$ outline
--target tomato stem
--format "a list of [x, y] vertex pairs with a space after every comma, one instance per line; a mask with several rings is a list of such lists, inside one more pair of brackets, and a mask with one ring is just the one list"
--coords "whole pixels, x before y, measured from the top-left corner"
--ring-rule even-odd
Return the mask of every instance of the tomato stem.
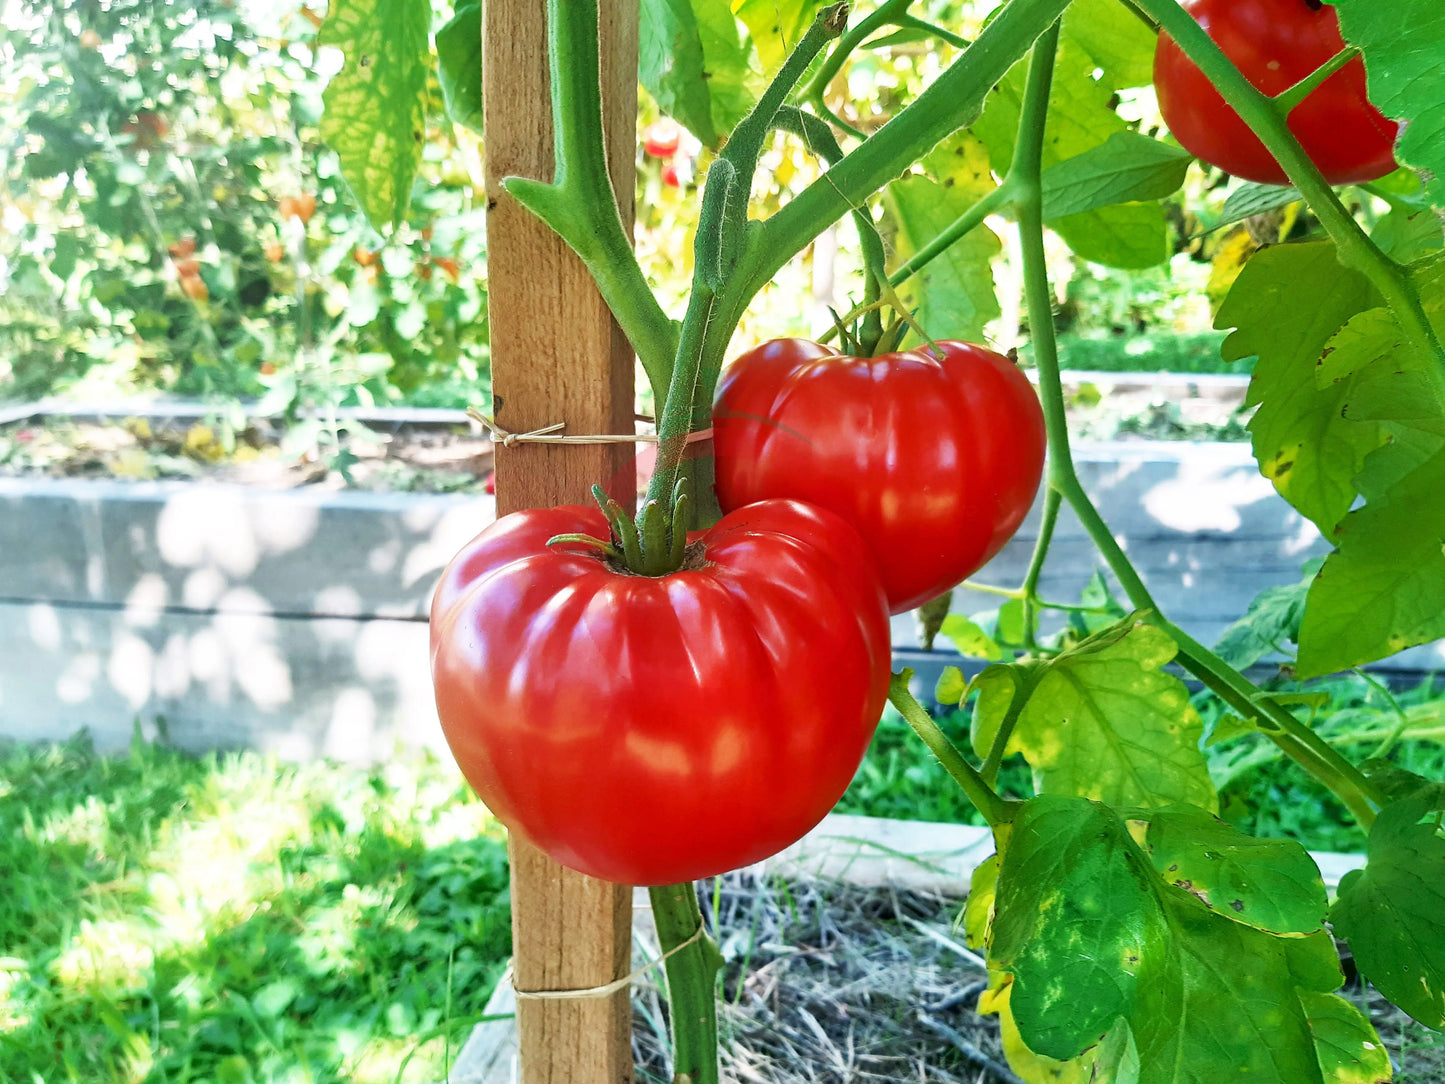
[[1012, 816], [1010, 804], [1000, 797], [983, 777], [951, 742], [928, 713], [913, 696], [908, 687], [914, 671], [906, 669], [891, 676], [889, 700], [959, 786], [991, 827], [1006, 823]]
[[652, 910], [662, 951], [668, 954], [665, 964], [673, 1041], [674, 1081], [686, 1079], [694, 1084], [715, 1084], [719, 1081], [715, 981], [723, 962], [716, 944], [702, 930], [702, 920], [694, 882], [649, 888]]
[[735, 288], [751, 297], [816, 236], [822, 227], [846, 214], [898, 174], [905, 165], [920, 158], [943, 139], [978, 115], [987, 95], [1041, 32], [1060, 17], [1070, 0], [1013, 0], [1002, 7], [970, 46], [907, 107], [750, 234], [747, 252], [738, 270], [742, 283]]
[[983, 779], [990, 787], [994, 786], [1010, 740], [1024, 709], [1033, 693], [1038, 677], [1037, 671], [1031, 666], [1015, 668], [1014, 673], [1019, 675], [1019, 683], [1015, 688], [1013, 696], [991, 744], [990, 749], [980, 772]]
[[1361, 53], [1357, 47], [1347, 46], [1303, 79], [1273, 97], [1273, 104], [1286, 116], [1324, 82]]
[[1051, 542], [1062, 502], [1062, 494], [1050, 484], [1045, 488], [1039, 533], [1021, 590], [1023, 609], [1023, 624], [1026, 647], [1037, 649], [1036, 628], [1040, 604], [1037, 593], [1038, 584]]

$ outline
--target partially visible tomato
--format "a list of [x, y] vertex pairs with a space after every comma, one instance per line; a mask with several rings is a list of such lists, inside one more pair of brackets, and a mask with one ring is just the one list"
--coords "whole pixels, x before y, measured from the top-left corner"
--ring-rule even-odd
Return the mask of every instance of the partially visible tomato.
[[[1276, 96], [1310, 74], [1344, 48], [1334, 8], [1306, 0], [1185, 0], [1183, 5], [1255, 88]], [[1195, 156], [1243, 179], [1267, 183], [1289, 183], [1282, 167], [1201, 72], [1170, 37], [1161, 34], [1154, 62], [1154, 79], [1162, 116], [1171, 133]], [[1330, 184], [1359, 183], [1377, 178], [1397, 168], [1392, 151], [1397, 128], [1367, 100], [1364, 61], [1357, 57], [1313, 91], [1289, 116], [1288, 126]]]
[[858, 359], [806, 340], [782, 338], [736, 358], [723, 372], [713, 412], [717, 494], [724, 511], [770, 497], [787, 497], [816, 504], [839, 514], [859, 531], [879, 566], [892, 613], [910, 610], [975, 572], [1004, 546], [1029, 511], [1041, 479], [1045, 447], [1044, 421], [1037, 396], [1027, 378], [1010, 359], [980, 346], [954, 341], [940, 341], [941, 359], [926, 348]]
[[681, 188], [686, 184], [685, 171], [679, 168], [678, 160], [674, 159], [666, 163], [661, 169], [661, 178], [664, 184], [673, 188]]
[[184, 236], [168, 247], [168, 254], [174, 258], [179, 259], [192, 256], [196, 250], [196, 242], [193, 236]]
[[182, 279], [196, 277], [200, 272], [200, 261], [192, 256], [174, 257], [173, 262], [179, 275]]
[[890, 636], [881, 587], [857, 533], [831, 513], [789, 501], [770, 501], [734, 512], [695, 539], [687, 568], [658, 578], [615, 569], [598, 550], [576, 542], [547, 543], [554, 535], [577, 532], [606, 540], [609, 526], [596, 508], [569, 506], [512, 513], [494, 522], [458, 554], [440, 578], [431, 610], [432, 670], [442, 730], [465, 777], [498, 818], [565, 866], [615, 882], [646, 885], [677, 883], [713, 875], [768, 857], [800, 838], [831, 809], [853, 778], [879, 718], [889, 684]]
[[301, 193], [300, 195], [282, 197], [278, 202], [278, 210], [282, 219], [297, 218], [304, 224], [308, 222], [314, 214], [316, 207], [316, 197], [310, 193]]
[[681, 128], [674, 120], [662, 119], [648, 126], [644, 133], [643, 147], [646, 155], [661, 159], [671, 158], [678, 151], [681, 141]]

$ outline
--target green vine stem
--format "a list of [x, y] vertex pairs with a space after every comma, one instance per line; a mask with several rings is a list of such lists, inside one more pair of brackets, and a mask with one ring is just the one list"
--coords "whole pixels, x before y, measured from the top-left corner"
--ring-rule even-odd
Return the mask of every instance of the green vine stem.
[[972, 766], [947, 737], [928, 713], [911, 694], [908, 686], [914, 671], [906, 669], [890, 678], [889, 700], [936, 757], [991, 827], [996, 827], [1010, 820], [1012, 813], [1008, 802], [997, 794], [977, 769]]
[[668, 388], [678, 336], [677, 327], [660, 308], [633, 251], [631, 239], [623, 226], [608, 171], [603, 131], [597, 0], [548, 0], [549, 54], [554, 134], [554, 177], [551, 183], [511, 176], [502, 181], [504, 189], [563, 238], [586, 265], [604, 299], [639, 358], [658, 403]]
[[1042, 608], [1037, 593], [1038, 585], [1051, 543], [1062, 501], [1059, 490], [1050, 485], [1045, 487], [1039, 532], [1021, 590], [1023, 611], [1022, 617], [1026, 647], [1037, 648], [1035, 627], [1038, 609]]
[[661, 949], [666, 956], [665, 966], [673, 1039], [674, 1081], [690, 1084], [717, 1084], [719, 1079], [715, 981], [724, 960], [715, 943], [702, 929], [702, 920], [694, 882], [649, 888], [649, 895]]
[[[1445, 350], [1428, 319], [1408, 272], [1379, 249], [1364, 232], [1290, 132], [1287, 122], [1288, 107], [1253, 87], [1189, 13], [1174, 0], [1132, 0], [1182, 48], [1183, 52], [1207, 77], [1281, 165], [1335, 243], [1340, 263], [1363, 274], [1382, 295], [1412, 342], [1437, 361], [1426, 369], [1438, 402], [1445, 409]], [[1287, 102], [1292, 91], [1285, 91]]]
[[[913, 0], [886, 0], [843, 34], [830, 54], [818, 68], [810, 80], [797, 94], [797, 100], [810, 103], [821, 111], [827, 110], [824, 98], [826, 88], [836, 76], [850, 55], [873, 33], [884, 26], [895, 25], [906, 13]], [[840, 121], [839, 126], [862, 139], [865, 135]]]
[[[986, 96], [1043, 31], [1058, 19], [1070, 0], [1010, 0], [962, 55], [909, 105], [752, 233], [734, 288], [749, 299], [823, 228], [852, 210], [947, 136], [979, 115]], [[719, 315], [731, 315], [727, 305]]]
[[1286, 116], [1317, 88], [1356, 57], [1360, 55], [1359, 48], [1347, 46], [1317, 69], [1290, 87], [1276, 95], [1272, 99], [1276, 107]]
[[759, 156], [792, 89], [827, 42], [841, 33], [848, 5], [835, 4], [821, 10], [750, 113], [737, 126], [707, 176], [696, 235], [693, 285], [658, 426], [657, 464], [646, 497], [667, 507], [680, 472], [689, 435], [708, 424], [716, 381], [730, 334], [757, 289], [730, 298], [726, 310], [738, 314], [727, 325], [727, 338], [710, 337], [709, 328], [718, 319], [719, 294], [733, 294], [738, 284], [735, 270], [756, 227], [748, 218], [748, 203]]
[[1048, 485], [1069, 503], [1136, 609], [1145, 613], [1177, 642], [1182, 664], [1245, 717], [1261, 718], [1261, 729], [1285, 752], [1332, 789], [1366, 828], [1372, 821], [1382, 798], [1377, 788], [1323, 739], [1213, 653], [1161, 616], [1149, 591], [1080, 484], [1070, 449], [1043, 243], [1041, 162], [1048, 83], [1040, 56], [1046, 49], [1051, 55], [1057, 43], [1057, 27], [1039, 39], [1029, 73], [1018, 142], [1009, 175], [1018, 190], [1017, 208], [1026, 307], [1047, 430], [1048, 454]]
[[1030, 667], [1015, 670], [1021, 683], [1015, 690], [1008, 708], [991, 745], [983, 766], [980, 771], [982, 777], [991, 788], [995, 785], [999, 769], [1007, 751], [1008, 744], [1036, 683], [1038, 675], [1036, 670]]

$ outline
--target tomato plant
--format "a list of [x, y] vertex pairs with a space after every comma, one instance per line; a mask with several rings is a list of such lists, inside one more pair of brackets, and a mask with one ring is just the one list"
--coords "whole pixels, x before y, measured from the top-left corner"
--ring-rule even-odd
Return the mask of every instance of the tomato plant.
[[[637, 563], [628, 548], [712, 522], [708, 496], [741, 503], [730, 474], [776, 469], [785, 482], [835, 494], [866, 534], [870, 501], [884, 527], [914, 486], [941, 504], [967, 499], [977, 477], [1015, 496], [944, 532], [927, 523], [873, 548], [854, 538], [857, 567], [908, 575], [963, 537], [982, 555], [1039, 484], [1039, 414], [1016, 404], [1022, 377], [997, 358], [957, 388], [995, 390], [933, 414], [889, 405], [913, 364], [840, 392], [830, 370], [886, 371], [880, 361], [832, 358], [825, 348], [776, 343], [777, 383], [745, 396], [750, 358], [725, 374], [733, 337], [759, 293], [847, 216], [859, 243], [858, 339], [876, 342], [883, 309], [910, 313], [924, 334], [1030, 341], [1050, 457], [1036, 540], [1021, 581], [976, 585], [1004, 599], [988, 630], [954, 622], [965, 649], [998, 660], [969, 679], [948, 672], [936, 696], [972, 708], [968, 750], [958, 749], [914, 697], [906, 671], [890, 678], [889, 699], [994, 830], [997, 855], [975, 875], [963, 928], [991, 971], [987, 1010], [1001, 1014], [1007, 1055], [1021, 1077], [1171, 1084], [1232, 1074], [1271, 1084], [1388, 1078], [1392, 1068], [1370, 1020], [1337, 992], [1345, 980], [1332, 934], [1348, 937], [1359, 973], [1424, 1024], [1445, 1027], [1443, 786], [1349, 753], [1246, 671], [1274, 653], [1299, 677], [1355, 666], [1444, 635], [1445, 333], [1438, 208], [1445, 207], [1435, 65], [1445, 32], [1424, 1], [1335, 0], [1341, 27], [1369, 64], [1369, 92], [1400, 127], [1397, 153], [1420, 177], [1395, 176], [1341, 199], [1329, 182], [1390, 168], [1359, 147], [1344, 113], [1323, 126], [1343, 165], [1308, 144], [1307, 105], [1358, 76], [1352, 52], [1260, 49], [1268, 80], [1254, 86], [1178, 0], [1013, 0], [960, 18], [953, 4], [708, 4], [651, 5], [639, 76], [657, 104], [705, 148], [688, 292], [680, 319], [653, 292], [607, 170], [597, 4], [548, 0], [554, 172], [501, 178], [496, 193], [543, 220], [578, 256], [638, 357], [657, 408], [657, 466], [632, 535], [607, 514], [632, 576], [598, 556], [604, 521], [591, 511], [478, 543], [447, 573], [434, 619], [439, 707], [472, 782], [514, 827], [571, 864], [627, 879], [664, 880], [718, 867], [781, 842], [692, 770], [726, 761], [675, 739], [734, 732], [733, 701], [754, 705], [764, 672], [773, 689], [859, 682], [857, 667], [837, 664], [841, 563], [794, 580], [799, 562], [759, 566], [735, 600], [770, 598], [781, 585], [806, 614], [753, 607], [735, 624], [703, 605], [707, 571], [673, 555]], [[1201, 231], [1248, 220], [1264, 239], [1217, 310], [1226, 359], [1253, 358], [1251, 438], [1264, 475], [1335, 548], [1308, 583], [1260, 601], [1213, 650], [1170, 619], [1087, 492], [1071, 455], [1049, 267], [1059, 247], [1106, 267], [1148, 268], [1197, 254], [1170, 232], [1194, 158], [1152, 133], [1156, 26], [1183, 51], [1228, 104], [1294, 187], [1285, 193], [1229, 182]], [[1297, 843], [1251, 838], [1224, 823], [1205, 747], [1243, 737], [1311, 772], [1369, 834], [1368, 863], [1328, 900], [1317, 864]], [[717, 975], [690, 885], [653, 892], [673, 1005], [677, 1077], [718, 1081], [710, 1002]], [[1100, 575], [1076, 604], [1039, 589], [1062, 511], [1069, 511], [1128, 601], [1121, 607]], [[957, 415], [972, 415], [975, 433], [1015, 438], [942, 485], [887, 475], [901, 448], [927, 467]], [[1023, 312], [1009, 312], [995, 293], [1000, 234], [1012, 231]], [[378, 86], [370, 37], [358, 30], [337, 81]], [[1232, 712], [1210, 732], [1171, 663], [1192, 675]], [[1318, 27], [1334, 17], [1290, 0], [1232, 6]], [[921, 87], [895, 77], [899, 48], [927, 40], [931, 70]], [[1028, 763], [1034, 796], [1005, 799], [999, 773], [1013, 756]], [[1259, 219], [1282, 197], [1309, 205], [1288, 234]], [[890, 91], [865, 107], [847, 99], [870, 65]], [[768, 754], [755, 757], [771, 801], [794, 792]], [[399, 108], [368, 133], [382, 143], [411, 132]], [[715, 811], [729, 811], [753, 835], [719, 841]], [[711, 422], [718, 458], [684, 459]], [[756, 669], [754, 648], [776, 626], [775, 663]], [[850, 683], [845, 746], [867, 696]], [[806, 529], [782, 526], [789, 553], [816, 541]], [[716, 640], [682, 633], [684, 613], [717, 630]], [[422, 65], [392, 84], [425, 96]], [[758, 513], [746, 504], [724, 517], [717, 533]], [[789, 767], [811, 790], [812, 754]], [[554, 407], [569, 416], [580, 390], [568, 387]], [[342, 160], [362, 185], [375, 163]], [[497, 454], [504, 493], [516, 459]], [[788, 717], [813, 742], [814, 715]], [[1170, 98], [1167, 46], [1157, 90]], [[757, 194], [767, 161], [776, 191]], [[1252, 24], [1255, 46], [1277, 27]], [[902, 420], [874, 427], [869, 409]], [[377, 197], [378, 222], [398, 208]]]
[[713, 413], [718, 498], [724, 510], [769, 497], [789, 497], [814, 503], [840, 514], [861, 533], [880, 569], [891, 611], [906, 612], [956, 584], [988, 562], [1015, 532], [1033, 504], [1042, 473], [1045, 445], [1044, 418], [1031, 383], [1011, 360], [982, 346], [949, 340], [938, 342], [940, 357], [927, 348], [853, 358], [808, 340], [786, 339], [767, 343], [738, 357], [724, 369]]
[[[1191, 0], [1183, 5], [1256, 88], [1271, 96], [1285, 92], [1344, 49], [1335, 9], [1316, 0]], [[1317, 88], [1289, 113], [1289, 128], [1329, 183], [1342, 184], [1374, 180], [1396, 169], [1393, 146], [1398, 125], [1384, 117], [1367, 98], [1364, 61], [1356, 57]], [[1155, 57], [1154, 74], [1160, 108], [1168, 128], [1192, 154], [1230, 173], [1256, 182], [1287, 183], [1285, 171], [1215, 87], [1167, 33], [1162, 35]]]
[[434, 597], [431, 626], [433, 674], [444, 733], [467, 779], [497, 816], [565, 866], [627, 884], [672, 884], [723, 872], [776, 853], [815, 825], [845, 791], [867, 747], [886, 696], [891, 648], [880, 584], [857, 534], [831, 513], [794, 502], [769, 501], [737, 511], [697, 536], [684, 567], [664, 576], [636, 575], [588, 544], [548, 539], [577, 532], [604, 541], [609, 525], [598, 509], [576, 506], [512, 513], [482, 532], [448, 565]]

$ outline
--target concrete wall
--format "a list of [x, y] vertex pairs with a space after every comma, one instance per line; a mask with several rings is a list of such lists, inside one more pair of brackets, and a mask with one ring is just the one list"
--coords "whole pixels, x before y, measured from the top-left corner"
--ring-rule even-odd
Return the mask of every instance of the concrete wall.
[[[432, 583], [452, 553], [495, 515], [487, 497], [257, 490], [217, 484], [0, 479], [0, 735], [29, 739], [65, 737], [87, 726], [101, 747], [124, 745], [137, 719], [151, 731], [162, 716], [172, 739], [190, 748], [250, 745], [293, 757], [383, 758], [400, 743], [441, 747], [429, 683], [425, 616]], [[1328, 547], [1258, 474], [1246, 446], [1131, 442], [1083, 446], [1076, 450], [1081, 477], [1166, 612], [1198, 638], [1209, 644], [1263, 587], [1294, 582], [1304, 561]], [[1097, 562], [1079, 521], [1064, 511], [1040, 590], [1054, 601], [1075, 601]], [[1037, 508], [1018, 536], [977, 580], [1012, 586], [1022, 579], [1037, 531]], [[1405, 652], [1395, 664], [1424, 669], [1442, 665], [1438, 646]], [[970, 613], [994, 608], [997, 598], [961, 592], [954, 609]], [[912, 617], [895, 620], [895, 643], [903, 649], [917, 643]]]

